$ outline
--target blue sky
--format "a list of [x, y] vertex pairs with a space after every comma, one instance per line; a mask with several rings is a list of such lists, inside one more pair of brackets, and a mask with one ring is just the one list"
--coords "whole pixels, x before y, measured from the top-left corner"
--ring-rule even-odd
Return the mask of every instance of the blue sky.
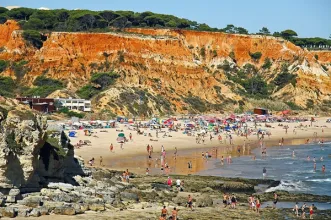
[[34, 8], [47, 7], [52, 9], [59, 8], [74, 9], [78, 8], [82, 9], [99, 10], [131, 10], [137, 12], [150, 11], [158, 13], [171, 14], [180, 17], [196, 21], [199, 23], [205, 23], [212, 27], [224, 28], [227, 24], [232, 24], [246, 28], [250, 32], [256, 32], [264, 26], [269, 28], [270, 32], [292, 29], [296, 31], [300, 37], [319, 37], [328, 38], [331, 34], [331, 1], [327, 0], [276, 0], [272, 1], [264, 0], [174, 0], [155, 1], [151, 0], [93, 0], [89, 1], [79, 0], [0, 0], [0, 5], [3, 6], [15, 5]]

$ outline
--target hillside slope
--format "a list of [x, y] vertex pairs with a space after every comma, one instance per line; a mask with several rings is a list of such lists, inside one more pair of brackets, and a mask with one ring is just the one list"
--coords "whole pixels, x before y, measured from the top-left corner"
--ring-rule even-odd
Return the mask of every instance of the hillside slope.
[[[226, 110], [234, 110], [251, 98], [271, 98], [295, 103], [305, 109], [307, 105], [317, 105], [328, 107], [331, 93], [330, 67], [331, 61], [331, 52], [323, 51], [310, 51], [304, 50], [283, 39], [265, 36], [251, 35], [241, 35], [183, 30], [153, 29], [127, 29], [123, 32], [95, 33], [75, 33], [53, 32], [48, 35], [41, 49], [36, 49], [24, 41], [18, 25], [15, 21], [8, 21], [0, 27], [0, 60], [5, 60], [14, 63], [25, 60], [23, 71], [19, 72], [10, 66], [0, 74], [17, 79], [20, 85], [30, 85], [37, 76], [44, 75], [51, 78], [58, 79], [66, 83], [67, 90], [76, 91], [84, 85], [88, 84], [93, 72], [105, 72], [114, 71], [120, 75], [115, 84], [93, 97], [93, 103], [95, 111], [106, 110], [119, 114], [148, 115], [154, 113], [187, 112], [198, 112]], [[256, 88], [250, 92], [240, 80], [240, 76], [245, 80], [256, 77], [272, 86], [268, 87], [268, 96], [255, 95]], [[284, 76], [292, 76], [291, 80], [276, 84]], [[260, 56], [253, 56], [256, 52], [261, 52]], [[269, 65], [264, 65], [269, 57]]]

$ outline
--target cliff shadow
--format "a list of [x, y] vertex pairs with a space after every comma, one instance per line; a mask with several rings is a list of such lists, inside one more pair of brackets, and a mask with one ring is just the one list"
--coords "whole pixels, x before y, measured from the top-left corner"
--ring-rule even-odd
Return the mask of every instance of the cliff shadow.
[[9, 184], [13, 185], [13, 186], [18, 188], [25, 184], [24, 175], [23, 169], [19, 159], [15, 153], [11, 152], [5, 158], [7, 161], [7, 168], [4, 173], [4, 175], [7, 179]]
[[85, 176], [85, 174], [82, 165], [78, 159], [74, 157], [74, 146], [70, 144], [70, 140], [64, 132], [62, 131], [60, 135], [54, 136], [49, 136], [39, 153], [39, 164], [37, 169], [37, 173], [40, 178], [40, 184], [44, 186], [51, 182], [62, 182], [69, 183], [74, 185], [78, 185], [73, 177], [77, 175]]

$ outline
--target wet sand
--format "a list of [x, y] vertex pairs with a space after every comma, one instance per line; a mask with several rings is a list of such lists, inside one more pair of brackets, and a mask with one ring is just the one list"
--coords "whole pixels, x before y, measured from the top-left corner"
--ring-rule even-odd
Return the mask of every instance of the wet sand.
[[[163, 145], [166, 151], [166, 162], [170, 168], [169, 173], [184, 174], [193, 174], [212, 167], [213, 166], [212, 159], [207, 161], [201, 156], [202, 152], [208, 151], [212, 156], [212, 158], [218, 158], [225, 157], [229, 155], [238, 156], [237, 150], [237, 146], [241, 145], [241, 155], [246, 155], [250, 155], [250, 150], [260, 145], [256, 135], [252, 135], [247, 138], [238, 136], [233, 133], [233, 140], [234, 144], [230, 145], [228, 140], [224, 144], [225, 134], [222, 133], [223, 143], [219, 143], [216, 135], [210, 142], [208, 134], [204, 144], [197, 144], [194, 136], [188, 136], [182, 133], [182, 131], [168, 133], [173, 137], [161, 137], [165, 133], [160, 133], [157, 139], [155, 130], [143, 129], [147, 133], [151, 133], [152, 137], [141, 135], [137, 135], [135, 131], [129, 130], [127, 126], [120, 124], [118, 128], [107, 129], [95, 129], [95, 133], [90, 136], [85, 136], [83, 131], [79, 130], [76, 137], [70, 139], [74, 145], [80, 140], [90, 140], [93, 145], [83, 147], [75, 150], [76, 155], [82, 157], [86, 163], [93, 157], [95, 158], [95, 166], [99, 166], [100, 156], [103, 156], [103, 167], [119, 170], [129, 169], [130, 171], [143, 174], [148, 166], [151, 174], [167, 174], [161, 171], [160, 166], [160, 160], [161, 146]], [[264, 123], [259, 123], [258, 128], [267, 129], [273, 134], [269, 137], [266, 135], [264, 139], [266, 147], [277, 146], [279, 141], [282, 137], [285, 139], [284, 145], [297, 145], [304, 144], [307, 139], [314, 140], [314, 132], [317, 132], [317, 139], [331, 139], [331, 128], [327, 127], [322, 128], [321, 126], [331, 126], [325, 122], [327, 118], [318, 118], [318, 121], [313, 123], [313, 127], [308, 127], [311, 122], [302, 122], [303, 125], [307, 125], [307, 128], [295, 128], [296, 134], [293, 131], [294, 127], [300, 125], [300, 123], [281, 123], [289, 126], [288, 133], [282, 127], [276, 126], [280, 123], [272, 123], [273, 128], [265, 128]], [[131, 132], [134, 140], [128, 142], [123, 145], [123, 149], [120, 148], [120, 144], [116, 142], [117, 135], [122, 132], [115, 130], [122, 130], [128, 139]], [[149, 161], [146, 148], [147, 144], [153, 145], [153, 151], [152, 158]], [[188, 169], [187, 162], [192, 161], [193, 169]], [[109, 146], [112, 142], [114, 146], [114, 152], [110, 152]], [[174, 150], [177, 146], [177, 159], [174, 158]], [[244, 154], [242, 146], [246, 142], [246, 149]], [[250, 122], [248, 127], [253, 128], [254, 124]], [[105, 130], [108, 132], [101, 132], [101, 130]], [[152, 142], [150, 139], [158, 140]]]

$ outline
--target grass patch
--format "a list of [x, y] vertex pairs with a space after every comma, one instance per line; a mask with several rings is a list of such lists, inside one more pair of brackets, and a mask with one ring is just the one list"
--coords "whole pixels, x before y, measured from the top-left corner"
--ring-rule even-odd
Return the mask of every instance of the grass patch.
[[71, 111], [67, 108], [62, 108], [58, 111], [61, 113], [63, 113], [70, 117], [75, 117], [82, 118], [86, 115], [84, 113], [80, 113], [73, 111]]

